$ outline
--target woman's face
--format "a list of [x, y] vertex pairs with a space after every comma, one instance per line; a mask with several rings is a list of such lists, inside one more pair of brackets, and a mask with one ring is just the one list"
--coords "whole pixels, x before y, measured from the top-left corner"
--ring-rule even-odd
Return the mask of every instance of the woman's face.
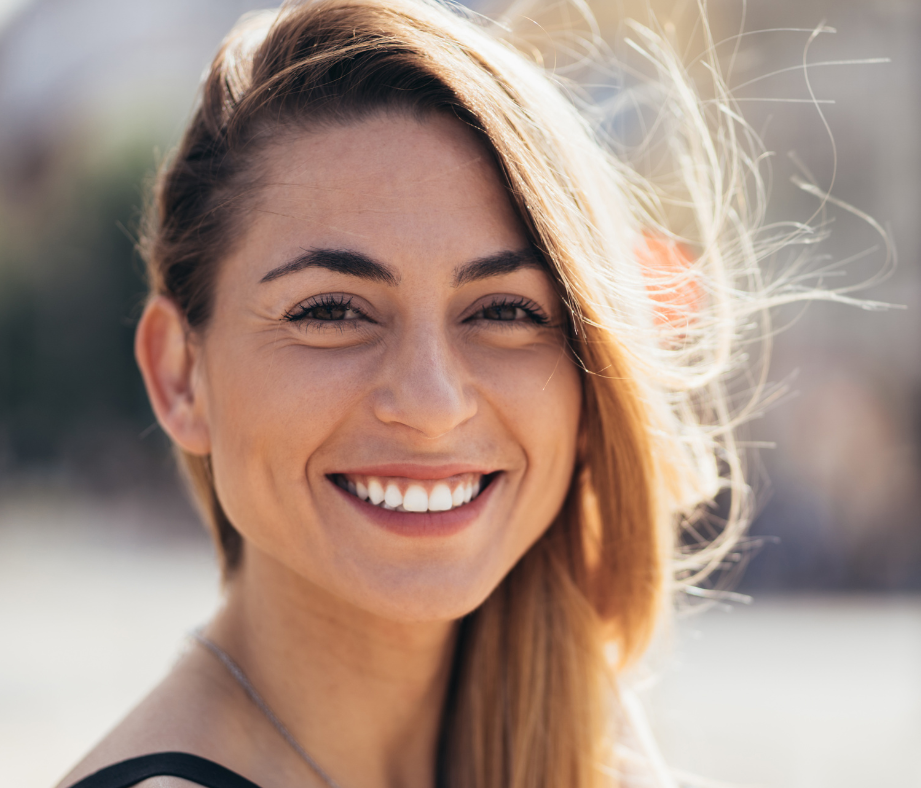
[[442, 116], [419, 120], [383, 114], [361, 122], [309, 133], [279, 146], [270, 154], [266, 183], [241, 242], [222, 264], [217, 280], [213, 316], [198, 346], [193, 377], [220, 502], [245, 540], [244, 560], [274, 560], [308, 583], [376, 614], [405, 622], [459, 618], [481, 603], [551, 522], [566, 496], [574, 464], [581, 397], [580, 377], [563, 344], [564, 315], [549, 278], [534, 255], [489, 154], [465, 125]]

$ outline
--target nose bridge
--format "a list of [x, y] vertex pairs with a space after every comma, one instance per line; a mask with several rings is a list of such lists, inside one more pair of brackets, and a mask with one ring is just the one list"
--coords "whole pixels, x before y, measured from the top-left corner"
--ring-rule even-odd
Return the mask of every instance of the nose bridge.
[[381, 386], [376, 399], [377, 417], [387, 423], [400, 423], [432, 438], [442, 436], [472, 417], [476, 411], [476, 403], [462, 362], [445, 331], [428, 321], [421, 321], [402, 332], [395, 346], [391, 347], [385, 360]]

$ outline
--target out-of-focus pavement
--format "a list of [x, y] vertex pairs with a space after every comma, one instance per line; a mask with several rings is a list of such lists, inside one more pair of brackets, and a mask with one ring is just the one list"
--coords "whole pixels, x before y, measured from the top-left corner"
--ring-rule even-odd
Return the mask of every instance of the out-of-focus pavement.
[[669, 764], [725, 784], [784, 788], [921, 788], [921, 597], [793, 596], [784, 598], [755, 598], [750, 606], [734, 606], [729, 612], [714, 610], [679, 625], [672, 656], [650, 698], [650, 715]]
[[184, 644], [185, 632], [206, 620], [218, 602], [218, 579], [207, 540], [196, 538], [193, 530], [166, 540], [147, 536], [144, 513], [132, 502], [97, 507], [64, 499], [0, 507], [0, 788], [51, 788], [92, 744], [108, 729], [163, 675]]
[[[897, 788], [921, 786], [921, 597], [770, 597], [684, 620], [677, 626], [670, 657], [659, 659], [661, 679], [645, 696], [651, 721], [670, 763], [679, 770], [707, 776], [709, 785], [763, 786], [770, 788]], [[142, 508], [130, 503], [102, 505], [50, 499], [28, 505], [0, 504], [0, 787], [5, 788], [49, 788], [166, 670], [184, 645], [184, 633], [206, 619], [219, 602], [216, 573], [208, 543], [189, 526], [178, 524], [168, 537], [150, 535]]]

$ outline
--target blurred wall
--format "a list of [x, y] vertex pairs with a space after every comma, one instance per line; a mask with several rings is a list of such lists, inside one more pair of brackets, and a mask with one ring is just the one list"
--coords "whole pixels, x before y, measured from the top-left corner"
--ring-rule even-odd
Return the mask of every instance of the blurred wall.
[[[11, 497], [50, 486], [100, 495], [179, 497], [165, 441], [153, 422], [131, 355], [132, 330], [144, 291], [140, 262], [131, 248], [147, 177], [179, 134], [193, 101], [199, 75], [234, 20], [251, 5], [239, 0], [32, 0], [0, 18], [0, 496]], [[921, 91], [921, 5], [909, 0], [777, 0], [749, 3], [731, 81], [746, 116], [775, 154], [771, 220], [803, 219], [817, 204], [789, 183], [798, 168], [789, 152], [806, 164], [819, 184], [830, 186], [834, 164], [832, 143], [810, 98], [801, 65], [807, 53], [813, 90], [834, 134], [837, 156], [834, 195], [887, 225], [898, 248], [899, 266], [887, 280], [864, 295], [908, 306], [906, 311], [873, 312], [823, 303], [777, 319], [792, 324], [776, 337], [772, 377], [788, 381], [789, 396], [748, 429], [753, 442], [774, 441], [778, 448], [761, 451], [757, 465], [762, 511], [752, 530], [764, 543], [750, 561], [741, 586], [748, 590], [843, 589], [921, 589], [921, 475], [919, 471], [921, 356], [919, 251]], [[839, 210], [823, 253], [836, 260], [858, 255], [847, 276], [855, 283], [880, 267], [879, 240], [867, 224]], [[711, 2], [715, 35], [727, 57], [742, 21], [741, 0]], [[614, 38], [625, 13], [641, 9], [639, 1], [597, 0], [592, 4], [605, 33]], [[691, 41], [692, 2], [653, 2], [664, 24]], [[806, 50], [809, 32], [823, 21], [839, 32], [820, 35]], [[891, 57], [889, 64], [839, 65], [843, 61]], [[500, 4], [483, 2], [476, 6], [489, 13]]]
[[[921, 237], [916, 217], [921, 209], [921, 156], [917, 142], [921, 128], [921, 4], [905, 0], [866, 3], [855, 0], [778, 1], [748, 4], [748, 30], [826, 25], [838, 31], [819, 36], [808, 48], [809, 78], [834, 138], [834, 148], [815, 106], [755, 100], [809, 97], [801, 66], [808, 34], [766, 34], [746, 40], [735, 82], [743, 110], [775, 155], [772, 219], [803, 218], [816, 209], [816, 200], [795, 188], [788, 179], [799, 170], [793, 158], [806, 164], [818, 183], [838, 199], [878, 220], [890, 232], [899, 261], [888, 279], [858, 295], [906, 307], [878, 313], [833, 305], [813, 305], [803, 314], [780, 314], [776, 324], [794, 323], [776, 337], [772, 375], [775, 380], [789, 379], [790, 397], [750, 428], [753, 438], [775, 442], [778, 448], [760, 453], [767, 473], [763, 513], [752, 530], [771, 539], [751, 562], [742, 585], [745, 589], [791, 589], [853, 588], [884, 590], [921, 588], [921, 472], [918, 465], [921, 434]], [[831, 273], [827, 284], [837, 286], [873, 276], [882, 263], [882, 240], [868, 223], [838, 209], [831, 213], [830, 239], [818, 249], [831, 261], [853, 259], [843, 280]], [[889, 57], [890, 64], [836, 65], [848, 61]]]

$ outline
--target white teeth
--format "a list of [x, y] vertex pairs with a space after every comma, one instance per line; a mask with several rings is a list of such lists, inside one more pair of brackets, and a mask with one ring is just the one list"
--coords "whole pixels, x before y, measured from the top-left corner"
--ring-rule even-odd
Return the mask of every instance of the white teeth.
[[[477, 496], [483, 487], [483, 477], [479, 474], [463, 474], [461, 479], [454, 478], [426, 483], [406, 479], [401, 480], [361, 475], [349, 476], [344, 474], [335, 479], [336, 483], [357, 497], [385, 509], [418, 513], [431, 512], [444, 512], [467, 504]], [[401, 491], [401, 485], [407, 485], [405, 492]]]
[[410, 485], [403, 497], [403, 507], [406, 511], [417, 512], [424, 512], [429, 510], [430, 506], [429, 496], [421, 485]]
[[376, 479], [370, 479], [368, 483], [368, 490], [369, 500], [375, 505], [380, 505], [384, 500], [385, 495], [383, 485]]
[[[446, 483], [437, 483], [428, 496], [428, 510], [433, 511], [446, 511], [451, 509], [453, 504], [452, 495], [450, 489]], [[408, 507], [404, 499], [404, 508]]]
[[389, 483], [386, 488], [384, 496], [384, 502], [389, 506], [395, 509], [396, 508], [403, 504], [403, 496], [395, 483]]
[[459, 484], [452, 494], [452, 505], [455, 507], [459, 506], [465, 503], [465, 485]]

